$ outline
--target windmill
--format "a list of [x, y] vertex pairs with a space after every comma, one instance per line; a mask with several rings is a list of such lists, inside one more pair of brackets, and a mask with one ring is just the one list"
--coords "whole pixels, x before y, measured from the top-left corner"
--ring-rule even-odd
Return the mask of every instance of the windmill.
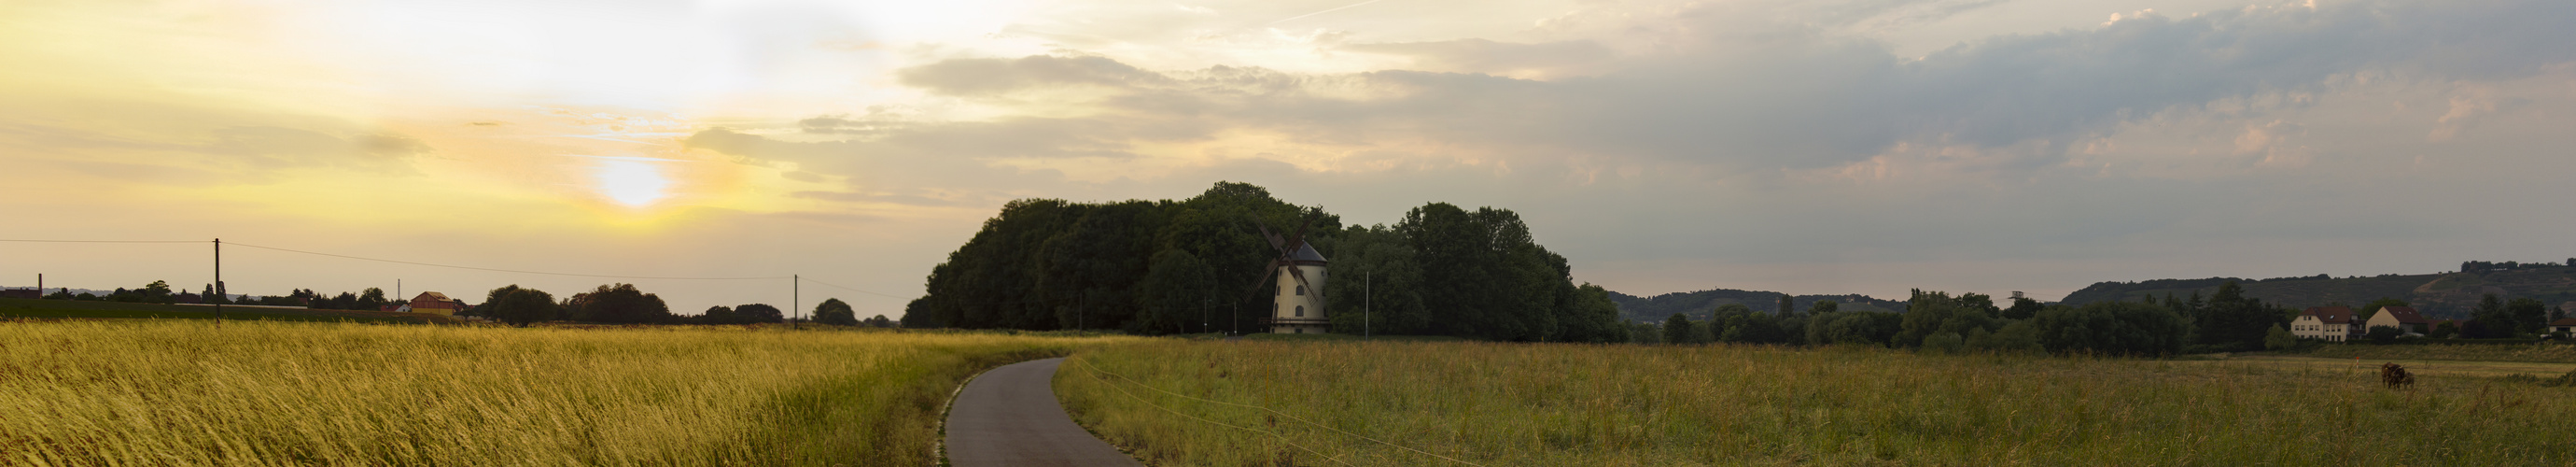
[[1275, 285], [1274, 308], [1270, 318], [1264, 321], [1273, 333], [1323, 333], [1329, 330], [1330, 324], [1325, 315], [1325, 297], [1322, 286], [1327, 280], [1326, 259], [1304, 240], [1307, 230], [1323, 214], [1319, 211], [1309, 216], [1293, 235], [1284, 238], [1273, 232], [1255, 217], [1254, 225], [1278, 254], [1264, 268], [1263, 277], [1256, 279], [1247, 292], [1247, 297], [1260, 291], [1263, 285]]

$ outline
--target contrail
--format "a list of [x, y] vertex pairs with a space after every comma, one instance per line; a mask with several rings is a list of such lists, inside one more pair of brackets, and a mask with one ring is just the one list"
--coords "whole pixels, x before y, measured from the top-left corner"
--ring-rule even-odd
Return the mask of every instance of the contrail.
[[1383, 0], [1369, 0], [1358, 3], [1330, 9], [1315, 12], [1275, 21], [1267, 24], [1276, 24], [1280, 23], [1327, 13], [1356, 7], [1378, 2]]

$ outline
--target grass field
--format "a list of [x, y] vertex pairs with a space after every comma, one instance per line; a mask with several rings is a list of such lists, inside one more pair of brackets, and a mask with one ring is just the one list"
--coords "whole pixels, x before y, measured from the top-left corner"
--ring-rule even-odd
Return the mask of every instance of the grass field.
[[[57, 318], [92, 319], [161, 318], [166, 319], [215, 319], [214, 306], [174, 305], [94, 301], [47, 300], [7, 298], [0, 300], [0, 319], [19, 318], [53, 319]], [[250, 320], [328, 322], [447, 324], [463, 322], [451, 316], [422, 313], [397, 313], [391, 312], [224, 306], [223, 318], [227, 320]]]
[[2576, 391], [2478, 375], [2511, 373], [2432, 368], [2411, 391], [2382, 388], [2373, 376], [2328, 359], [2171, 361], [2013, 356], [1933, 356], [1883, 350], [1383, 342], [1165, 342], [1092, 350], [1074, 357], [1056, 377], [1059, 396], [1080, 423], [1157, 465], [1770, 465], [1774, 464], [2057, 465], [2558, 465], [2576, 461]]
[[929, 463], [941, 406], [958, 383], [978, 370], [1000, 364], [1139, 338], [789, 330], [774, 327], [522, 328], [263, 322], [227, 322], [221, 330], [198, 320], [114, 320], [0, 323], [0, 464], [68, 465], [909, 465]]
[[2322, 358], [2401, 360], [2443, 360], [2550, 363], [2576, 363], [2576, 345], [2562, 344], [2519, 344], [2511, 345], [2491, 344], [2457, 345], [2428, 344], [2422, 345], [2385, 345], [2338, 344], [2321, 346], [2300, 355]]

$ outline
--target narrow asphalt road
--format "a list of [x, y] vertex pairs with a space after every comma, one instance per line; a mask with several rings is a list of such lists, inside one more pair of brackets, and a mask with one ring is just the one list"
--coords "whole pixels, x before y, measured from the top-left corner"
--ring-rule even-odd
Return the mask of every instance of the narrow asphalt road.
[[946, 420], [945, 452], [953, 465], [960, 467], [1004, 466], [1142, 466], [1137, 461], [1088, 433], [1071, 420], [1052, 393], [1051, 379], [1063, 357], [1017, 363], [993, 369], [975, 378], [959, 395]]

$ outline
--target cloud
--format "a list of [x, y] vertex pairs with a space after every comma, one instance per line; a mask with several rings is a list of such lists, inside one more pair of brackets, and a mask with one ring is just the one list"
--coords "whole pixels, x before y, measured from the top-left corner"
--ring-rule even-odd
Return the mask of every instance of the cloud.
[[1036, 87], [1087, 85], [1126, 87], [1134, 84], [1166, 81], [1164, 76], [1101, 57], [1072, 57], [1034, 56], [1018, 59], [955, 59], [901, 70], [895, 74], [900, 83], [939, 94], [969, 96], [990, 94]]
[[1355, 44], [1339, 47], [1345, 51], [1397, 55], [1413, 58], [1418, 69], [1429, 71], [1458, 72], [1516, 76], [1544, 76], [1568, 73], [1579, 73], [1582, 68], [1616, 59], [1615, 52], [1597, 42], [1580, 40], [1528, 44], [1506, 43], [1483, 39], [1460, 39], [1447, 41]]

